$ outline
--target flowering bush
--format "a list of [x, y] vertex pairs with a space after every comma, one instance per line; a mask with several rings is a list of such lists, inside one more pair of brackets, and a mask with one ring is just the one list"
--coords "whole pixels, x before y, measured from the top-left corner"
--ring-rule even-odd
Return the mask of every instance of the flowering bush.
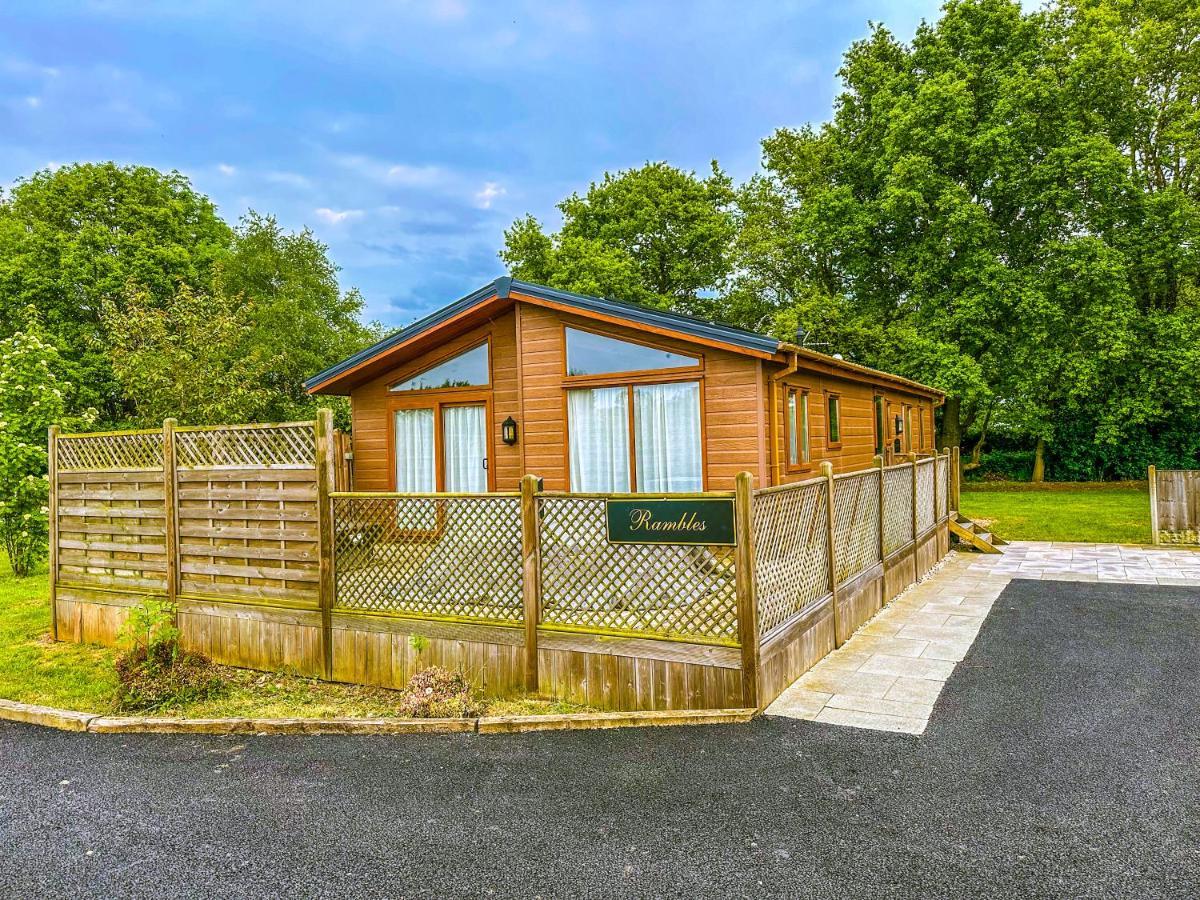
[[31, 324], [0, 341], [0, 536], [15, 574], [22, 576], [29, 574], [37, 562], [46, 556], [48, 529], [47, 431], [50, 425], [63, 420], [65, 385], [56, 374], [61, 362], [56, 348], [44, 338], [31, 315]]

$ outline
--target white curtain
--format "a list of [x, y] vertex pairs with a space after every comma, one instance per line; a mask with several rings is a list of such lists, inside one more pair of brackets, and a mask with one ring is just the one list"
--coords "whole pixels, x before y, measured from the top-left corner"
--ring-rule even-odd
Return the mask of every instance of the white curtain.
[[693, 492], [702, 490], [702, 466], [699, 382], [682, 382], [676, 383], [634, 386], [635, 439], [638, 492]]
[[432, 492], [436, 490], [436, 481], [433, 410], [428, 408], [396, 410], [395, 424], [396, 490], [400, 492]]
[[628, 389], [623, 387], [568, 391], [568, 428], [570, 489], [579, 492], [626, 492], [630, 491], [628, 404]]
[[487, 471], [485, 467], [486, 449], [486, 408], [482, 405], [448, 406], [442, 408], [445, 476], [445, 490], [451, 492], [487, 492]]

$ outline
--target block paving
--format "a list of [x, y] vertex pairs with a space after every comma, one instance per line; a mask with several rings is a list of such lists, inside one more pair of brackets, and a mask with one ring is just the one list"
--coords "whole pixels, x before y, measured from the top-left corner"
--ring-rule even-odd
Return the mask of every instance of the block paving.
[[834, 651], [797, 680], [767, 708], [766, 714], [850, 726], [921, 735], [944, 685], [969, 650], [994, 601], [1013, 578], [1186, 586], [1200, 587], [1200, 549], [1080, 543], [1011, 542], [1000, 556], [955, 550], [925, 578], [898, 597]]

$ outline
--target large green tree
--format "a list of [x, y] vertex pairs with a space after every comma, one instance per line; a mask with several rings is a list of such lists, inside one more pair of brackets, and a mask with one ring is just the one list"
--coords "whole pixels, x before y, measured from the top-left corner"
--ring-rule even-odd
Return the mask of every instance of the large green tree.
[[705, 179], [662, 162], [653, 162], [636, 169], [605, 175], [601, 182], [592, 184], [583, 196], [573, 194], [558, 205], [564, 220], [559, 232], [548, 235], [533, 217], [521, 218], [508, 229], [500, 256], [516, 277], [560, 288], [660, 306], [696, 311], [711, 306], [710, 296], [722, 287], [730, 271], [730, 248], [735, 229], [732, 208], [734, 193], [730, 179], [713, 162], [711, 174]]
[[954, 0], [906, 46], [880, 26], [846, 53], [834, 118], [821, 128], [783, 129], [764, 141], [764, 172], [740, 190], [736, 271], [728, 308], [750, 321], [773, 321], [778, 332], [943, 386], [949, 393], [943, 439], [953, 443], [992, 420], [1062, 455], [1079, 440], [1118, 448], [1135, 431], [1160, 428], [1193, 414], [1198, 391], [1170, 374], [1194, 363], [1196, 255], [1200, 246], [1193, 165], [1197, 135], [1197, 12], [1186, 3], [1089, 0], [1027, 13], [1011, 0]]
[[198, 287], [208, 281], [214, 263], [227, 252], [233, 230], [217, 216], [213, 203], [192, 189], [186, 177], [141, 166], [122, 167], [112, 163], [89, 163], [44, 170], [17, 182], [7, 198], [0, 198], [0, 333], [15, 332], [27, 307], [36, 307], [47, 331], [61, 349], [67, 380], [75, 385], [74, 406], [97, 408], [105, 422], [118, 422], [129, 408], [109, 364], [101, 320], [104, 302], [120, 303], [129, 281], [134, 281], [157, 301], [165, 301], [182, 284]]
[[364, 300], [355, 290], [342, 292], [326, 248], [306, 229], [293, 234], [281, 228], [274, 218], [250, 212], [233, 228], [219, 218], [211, 201], [196, 192], [182, 175], [107, 163], [73, 165], [20, 180], [7, 198], [0, 198], [0, 336], [15, 331], [29, 306], [35, 308], [60, 353], [64, 379], [74, 386], [66, 410], [98, 409], [102, 425], [145, 424], [171, 415], [210, 425], [222, 419], [287, 420], [311, 416], [313, 403], [302, 390], [303, 379], [369, 344], [378, 331], [359, 322]]

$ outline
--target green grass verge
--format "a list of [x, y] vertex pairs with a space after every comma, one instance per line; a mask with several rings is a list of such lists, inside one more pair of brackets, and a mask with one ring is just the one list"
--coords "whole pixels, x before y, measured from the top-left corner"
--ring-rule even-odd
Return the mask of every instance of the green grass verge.
[[1053, 483], [1038, 485], [1020, 482], [963, 483], [960, 506], [963, 514], [985, 526], [1003, 539], [1020, 540], [1147, 544], [1151, 540], [1148, 491], [1145, 483]]
[[[49, 641], [48, 577], [45, 573], [17, 579], [0, 552], [0, 698], [91, 713], [113, 713], [117, 684], [113, 663], [117, 652], [110, 648]], [[158, 711], [155, 715], [201, 718], [240, 717], [275, 718], [395, 717], [399, 692], [371, 687], [337, 684], [280, 673], [268, 673], [219, 667], [228, 689], [218, 698]], [[486, 715], [534, 715], [588, 711], [588, 707], [537, 698], [514, 698], [487, 703]]]

